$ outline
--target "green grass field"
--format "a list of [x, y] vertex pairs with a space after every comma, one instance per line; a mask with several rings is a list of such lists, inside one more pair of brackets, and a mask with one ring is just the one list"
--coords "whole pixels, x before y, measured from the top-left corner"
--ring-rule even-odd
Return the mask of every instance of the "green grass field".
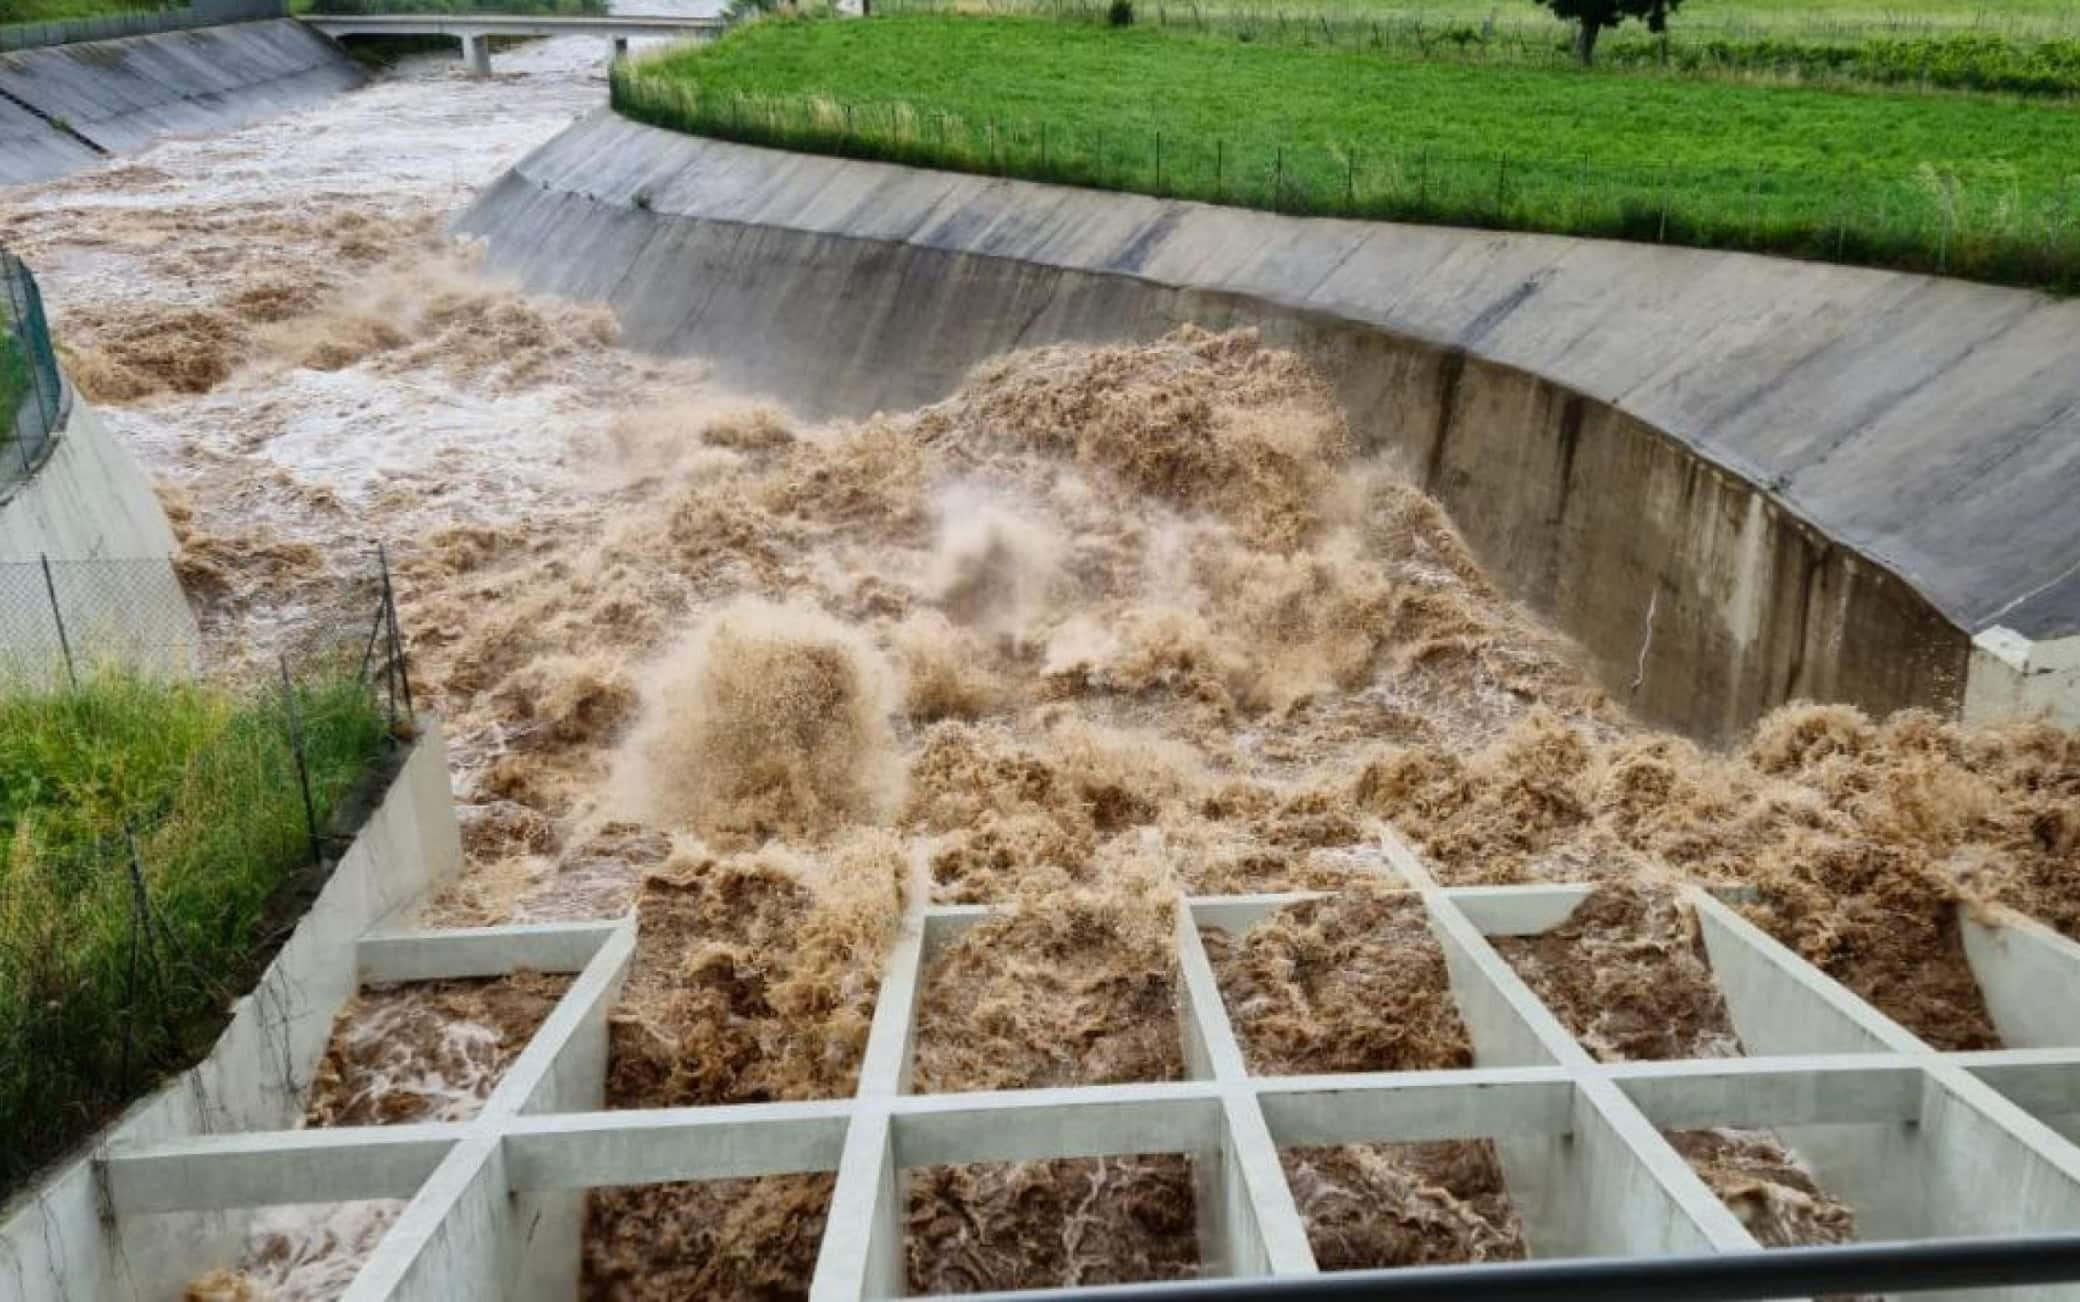
[[101, 17], [118, 14], [144, 12], [181, 6], [158, 0], [0, 0], [0, 25], [22, 22], [47, 22], [66, 19]]
[[[271, 897], [311, 855], [279, 687], [237, 693], [210, 686], [171, 683], [110, 670], [90, 674], [77, 692], [0, 683], [0, 1131], [10, 1138], [0, 1165], [0, 1189], [63, 1150], [156, 1080], [204, 1052], [252, 976]], [[298, 703], [321, 820], [368, 770], [379, 755], [385, 724], [366, 688], [348, 674], [335, 674], [300, 689]], [[137, 931], [125, 828], [131, 827], [156, 930]], [[128, 1091], [123, 1088], [123, 1044], [134, 1033]], [[132, 969], [132, 939], [145, 939]]]
[[1278, 208], [1762, 249], [2032, 283], [2072, 284], [2080, 264], [2080, 113], [2065, 104], [1976, 96], [1827, 91], [1400, 58], [1351, 47], [1250, 42], [1140, 26], [1127, 29], [1033, 19], [910, 15], [869, 21], [771, 20], [743, 27], [719, 42], [626, 67], [616, 76], [616, 104], [633, 117], [682, 129], [791, 147]]
[[[1597, 45], [1598, 70], [1773, 85], [1907, 87], [1924, 91], [1958, 90], [2066, 98], [2080, 97], [2080, 26], [2003, 19], [1971, 24], [1960, 11], [1949, 14], [1956, 22], [1932, 24], [1903, 16], [1875, 26], [1829, 17], [1824, 7], [1805, 13], [1799, 23], [1755, 23], [1712, 7], [1656, 36], [1636, 21], [1607, 31]], [[1138, 0], [1136, 24], [1197, 34], [1217, 34], [1252, 43], [1346, 46], [1403, 58], [1552, 69], [1574, 67], [1573, 30], [1533, 4], [1523, 3], [1478, 14], [1370, 8], [1328, 0], [1325, 7], [1220, 8], [1227, 0]], [[1106, 0], [991, 0], [999, 16], [1035, 16], [1067, 23], [1106, 24]], [[962, 0], [877, 0], [876, 12], [884, 16], [958, 13]]]
[[[2080, 0], [1890, 0], [1690, 0], [1671, 19], [1672, 27], [1680, 31], [1901, 31], [1965, 28], [2039, 34], [2080, 34]], [[1420, 19], [1437, 25], [1541, 23], [1558, 29], [1562, 24], [1532, 0], [1146, 0], [1138, 7], [1207, 12], [1244, 12], [1264, 16], [1322, 13]], [[1014, 11], [1050, 11], [1082, 0], [873, 0], [878, 12], [925, 8], [998, 15]]]

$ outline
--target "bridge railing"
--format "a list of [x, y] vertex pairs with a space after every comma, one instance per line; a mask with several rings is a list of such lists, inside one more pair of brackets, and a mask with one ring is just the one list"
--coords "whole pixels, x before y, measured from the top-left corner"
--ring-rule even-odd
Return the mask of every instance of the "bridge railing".
[[610, 0], [316, 0], [307, 10], [311, 17], [456, 14], [460, 15], [477, 13], [521, 17], [548, 16], [604, 16], [610, 13]]
[[0, 499], [4, 499], [15, 484], [31, 475], [46, 457], [63, 424], [67, 399], [36, 280], [19, 258], [0, 249]]
[[0, 52], [110, 39], [248, 21], [257, 21], [287, 16], [287, 0], [195, 0], [191, 5], [177, 8], [149, 9], [108, 15], [41, 22], [0, 24]]

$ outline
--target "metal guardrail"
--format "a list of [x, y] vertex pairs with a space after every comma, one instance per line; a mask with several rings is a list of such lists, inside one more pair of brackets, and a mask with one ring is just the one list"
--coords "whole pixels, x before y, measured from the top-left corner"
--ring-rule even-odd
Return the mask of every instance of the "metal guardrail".
[[1034, 1302], [1057, 1298], [1079, 1302], [1354, 1302], [1358, 1299], [1409, 1300], [1480, 1299], [1484, 1302], [1599, 1302], [1618, 1297], [1630, 1302], [1730, 1302], [1808, 1296], [1894, 1293], [2080, 1282], [2080, 1235], [2064, 1234], [1776, 1249], [1736, 1254], [1647, 1258], [1594, 1258], [1339, 1272], [1303, 1277], [1207, 1280], [971, 1295], [973, 1302]]
[[4, 499], [14, 484], [32, 475], [48, 453], [64, 424], [70, 399], [56, 358], [37, 283], [25, 264], [13, 254], [0, 249], [0, 499]]
[[0, 53], [37, 48], [284, 17], [287, 13], [286, 0], [196, 0], [191, 6], [42, 22], [0, 24]]

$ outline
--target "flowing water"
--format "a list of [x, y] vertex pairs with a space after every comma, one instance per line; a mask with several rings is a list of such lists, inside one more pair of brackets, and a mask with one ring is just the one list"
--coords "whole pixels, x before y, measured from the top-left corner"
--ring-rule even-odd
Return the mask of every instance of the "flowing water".
[[[2080, 930], [2080, 892], [2061, 868], [2080, 845], [2080, 735], [2026, 728], [1974, 733], [1919, 715], [1874, 724], [1844, 709], [1788, 708], [1725, 756], [1640, 728], [1583, 673], [1572, 650], [1494, 589], [1431, 501], [1355, 453], [1328, 384], [1299, 358], [1190, 328], [1136, 347], [1044, 349], [983, 366], [938, 407], [819, 429], [705, 383], [700, 365], [625, 351], [605, 310], [516, 294], [443, 233], [478, 187], [604, 97], [603, 42], [567, 39], [500, 52], [492, 79], [467, 79], [453, 57], [412, 59], [366, 89], [249, 129], [162, 145], [60, 182], [0, 192], [0, 238], [36, 267], [74, 378], [162, 485], [219, 663], [231, 669], [336, 622], [342, 588], [390, 543], [415, 670], [451, 741], [469, 866], [427, 915], [448, 924], [640, 913], [639, 951], [611, 1028], [610, 1106], [666, 1106], [828, 1096], [852, 1089], [886, 941], [920, 862], [938, 899], [1014, 906], [947, 949], [925, 975], [919, 1076], [947, 1090], [1174, 1076], [1168, 910], [1177, 894], [1338, 888], [1378, 876], [1374, 818], [1394, 818], [1451, 882], [1675, 875], [1756, 884], [1755, 919], [1926, 1036], [1958, 1047], [1993, 1036], [1954, 932], [1955, 900], [1993, 895]], [[937, 1286], [1040, 1284], [1128, 1269], [1187, 1274], [1196, 1260], [1175, 1163], [1156, 1160], [936, 1173], [911, 1202], [912, 1275]], [[594, 1200], [585, 1249], [588, 1297], [789, 1296], [814, 1262], [827, 1178], [623, 1191]], [[1254, 1048], [1374, 1070], [1391, 1050], [1454, 1066], [1353, 992], [1438, 966], [1358, 898], [1234, 942], [1223, 980], [1274, 992], [1240, 1011]], [[1481, 1149], [1296, 1155], [1319, 1225], [1354, 1260], [1399, 1254], [1513, 1255], [1515, 1235]], [[388, 1213], [365, 1208], [260, 1224], [261, 1296], [330, 1297]], [[1334, 951], [1338, 981], [1281, 987], [1288, 953]], [[1408, 1212], [1406, 1232], [1379, 1237], [1350, 1219], [1387, 1189]], [[434, 1079], [411, 1053], [378, 1056], [387, 1082]], [[356, 1004], [339, 1042], [366, 1045], [387, 1024]], [[466, 1027], [418, 1038], [457, 1053], [483, 1041]], [[1048, 1241], [1052, 1257], [992, 1246]]]

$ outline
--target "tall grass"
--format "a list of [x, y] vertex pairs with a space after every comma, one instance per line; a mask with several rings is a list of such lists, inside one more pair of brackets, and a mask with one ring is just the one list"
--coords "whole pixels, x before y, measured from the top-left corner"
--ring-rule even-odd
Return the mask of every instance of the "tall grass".
[[1950, 99], [1638, 81], [1525, 69], [1471, 69], [1330, 48], [1311, 49], [1138, 29], [1128, 32], [1015, 18], [892, 17], [865, 23], [765, 20], [701, 49], [616, 68], [612, 101], [624, 115], [657, 125], [749, 143], [1284, 211], [1548, 232], [1755, 251], [2080, 290], [2080, 115], [2064, 108]]
[[[94, 670], [74, 692], [21, 683], [0, 684], [0, 1135], [0, 1184], [18, 1180], [83, 1136], [166, 1072], [183, 1067], [204, 1053], [267, 946], [270, 899], [313, 857], [290, 735], [289, 697], [279, 686], [242, 692], [111, 669]], [[351, 672], [327, 670], [293, 691], [319, 819], [326, 819], [380, 753], [386, 724], [366, 686]]]

